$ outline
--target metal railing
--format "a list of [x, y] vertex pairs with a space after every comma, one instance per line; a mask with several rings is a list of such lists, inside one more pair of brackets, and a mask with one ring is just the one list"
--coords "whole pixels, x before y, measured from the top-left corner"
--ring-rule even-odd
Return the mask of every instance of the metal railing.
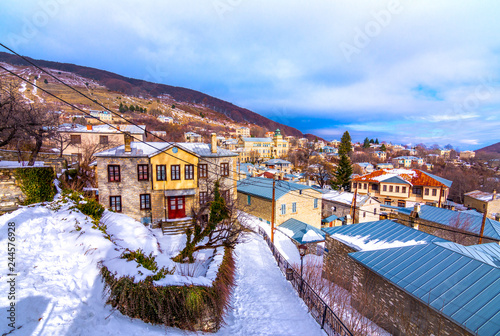
[[353, 336], [353, 335], [333, 311], [313, 289], [288, 262], [280, 253], [274, 245], [265, 231], [259, 227], [259, 233], [267, 243], [272, 253], [275, 258], [280, 269], [285, 276], [288, 268], [293, 272], [293, 278], [290, 282], [304, 302], [308, 308], [312, 316], [325, 332], [330, 336]]

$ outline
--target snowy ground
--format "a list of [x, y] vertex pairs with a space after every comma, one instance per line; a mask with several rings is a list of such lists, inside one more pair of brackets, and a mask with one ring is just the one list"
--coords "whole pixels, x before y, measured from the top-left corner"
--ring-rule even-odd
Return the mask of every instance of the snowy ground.
[[[61, 209], [56, 212], [44, 206], [21, 208], [10, 214], [0, 216], [0, 257], [2, 264], [7, 265], [7, 239], [8, 223], [16, 223], [16, 325], [18, 329], [12, 330], [7, 324], [7, 308], [10, 303], [7, 299], [8, 286], [7, 280], [11, 278], [3, 266], [0, 278], [0, 334], [23, 335], [191, 335], [178, 329], [150, 325], [139, 320], [133, 320], [113, 310], [106, 304], [97, 261], [106, 260], [118, 247], [108, 240], [102, 238], [102, 232], [88, 227], [92, 224], [79, 212]], [[232, 299], [232, 307], [226, 319], [227, 324], [216, 335], [324, 335], [308, 312], [306, 307], [276, 266], [274, 259], [264, 241], [255, 234], [248, 234], [246, 242], [238, 245], [235, 251], [237, 267], [236, 284]], [[134, 240], [127, 239], [132, 233], [135, 241], [148, 250], [155, 250], [151, 236], [145, 231], [135, 228], [133, 232], [127, 232], [126, 224], [130, 224], [123, 215], [114, 217], [108, 213], [107, 223], [113, 234], [123, 244], [133, 244]], [[170, 241], [172, 251], [178, 250], [181, 242]], [[159, 238], [159, 245], [165, 247], [166, 242]]]

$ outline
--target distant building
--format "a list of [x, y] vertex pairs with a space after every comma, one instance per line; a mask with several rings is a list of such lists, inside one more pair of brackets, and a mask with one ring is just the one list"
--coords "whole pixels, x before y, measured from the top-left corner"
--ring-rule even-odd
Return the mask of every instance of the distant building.
[[380, 201], [368, 195], [361, 195], [363, 194], [356, 195], [356, 209], [354, 217], [354, 222], [351, 220], [352, 216], [352, 209], [354, 201], [354, 193], [343, 191], [329, 191], [331, 192], [324, 193], [322, 197], [323, 200], [322, 205], [322, 216], [325, 218], [333, 215], [340, 219], [344, 217], [343, 224], [347, 224], [367, 222], [379, 220], [380, 216]]
[[[102, 111], [94, 110], [90, 110], [90, 115], [96, 120], [104, 121], [109, 123], [113, 121], [113, 118], [112, 113], [106, 110]], [[92, 118], [88, 119], [91, 120]], [[93, 123], [92, 120], [91, 123]]]
[[371, 163], [367, 162], [361, 162], [357, 163], [354, 164], [358, 165], [363, 170], [363, 174], [370, 173], [374, 171], [374, 167]]
[[387, 153], [384, 151], [375, 151], [372, 153], [372, 157], [373, 156], [381, 160], [386, 160], [387, 158]]
[[238, 127], [240, 128], [236, 128], [235, 132], [237, 137], [241, 136], [244, 137], [250, 137], [250, 128], [246, 127]]
[[395, 166], [391, 163], [379, 163], [375, 165], [378, 170], [381, 169], [393, 169], [394, 167]]
[[288, 141], [284, 140], [279, 129], [277, 129], [273, 134], [273, 138], [253, 138], [241, 137], [238, 141], [238, 145], [240, 162], [250, 162], [265, 159], [286, 157], [289, 150], [289, 145]]
[[292, 163], [288, 161], [281, 159], [272, 159], [265, 162], [264, 163], [264, 164], [267, 168], [279, 170], [280, 172], [291, 173], [292, 165]]
[[500, 217], [500, 195], [495, 191], [491, 193], [476, 190], [464, 194], [464, 205], [469, 208], [473, 208], [482, 213], [487, 212], [488, 217], [496, 219]]
[[461, 151], [459, 155], [460, 159], [466, 159], [464, 160], [470, 159], [475, 157], [475, 152], [473, 151]]
[[413, 156], [401, 156], [392, 159], [392, 162], [395, 166], [398, 165], [401, 167], [409, 168], [413, 165], [421, 166], [424, 162], [425, 161], [421, 158]]
[[190, 143], [197, 142], [202, 142], [202, 136], [196, 133], [192, 132], [186, 132], [185, 134], [184, 132], [185, 141], [188, 142], [192, 142]]
[[161, 115], [160, 114], [157, 118], [160, 122], [167, 123], [173, 123], [174, 119], [172, 117]]

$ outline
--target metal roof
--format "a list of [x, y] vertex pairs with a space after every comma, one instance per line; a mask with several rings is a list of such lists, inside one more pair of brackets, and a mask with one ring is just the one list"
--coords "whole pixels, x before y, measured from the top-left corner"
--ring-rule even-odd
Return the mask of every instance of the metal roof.
[[339, 217], [335, 215], [330, 215], [332, 216], [327, 217], [322, 220], [322, 222], [328, 223], [333, 221], [339, 219]]
[[[362, 239], [364, 238], [363, 244], [366, 244], [372, 242], [390, 244], [398, 242], [403, 243], [408, 243], [412, 241], [416, 243], [447, 242], [446, 240], [409, 227], [395, 222], [391, 220], [384, 220], [346, 225], [336, 227], [324, 228], [322, 230], [331, 236], [336, 235], [340, 235]], [[340, 240], [358, 250], [359, 250], [359, 246], [354, 246], [347, 241], [333, 237], [336, 239]]]
[[211, 153], [211, 145], [203, 143], [178, 143], [156, 142], [131, 142], [131, 152], [125, 153], [123, 145], [106, 150], [95, 154], [96, 157], [150, 157], [160, 153], [171, 147], [177, 147], [201, 157], [229, 157], [238, 156], [234, 152], [217, 147], [217, 153]]
[[424, 303], [428, 305], [474, 334], [487, 336], [500, 334], [500, 268], [491, 265], [463, 252], [463, 246], [449, 242], [447, 243], [436, 243], [362, 252], [349, 253], [349, 256], [371, 270]]
[[[237, 192], [251, 195], [259, 197], [270, 200], [272, 200], [272, 191], [273, 179], [268, 178], [256, 177], [251, 177], [244, 179], [237, 182]], [[275, 180], [275, 198], [276, 200], [280, 198], [286, 194], [291, 191], [308, 189], [315, 190], [308, 186], [296, 183], [280, 180]], [[299, 197], [299, 192], [294, 193]], [[320, 195], [317, 197], [320, 198]]]
[[294, 234], [291, 238], [296, 241], [300, 244], [304, 243], [303, 240], [304, 235], [310, 230], [314, 231], [314, 232], [323, 237], [323, 239], [319, 240], [307, 241], [306, 243], [316, 242], [323, 241], [326, 234], [319, 229], [313, 226], [300, 221], [293, 218], [290, 218], [277, 227], [281, 228], [285, 228], [291, 230]]
[[379, 182], [388, 183], [405, 184], [411, 185], [412, 184], [402, 178], [398, 176], [394, 176], [387, 179], [386, 179]]
[[[443, 225], [451, 226], [458, 221], [463, 222], [462, 229], [479, 235], [482, 223], [482, 217], [475, 215], [462, 212], [426, 205], [421, 205], [421, 209], [418, 213], [418, 218]], [[486, 217], [484, 232], [484, 237], [500, 240], [500, 222], [487, 218]], [[408, 215], [414, 210], [413, 206], [408, 208], [400, 208], [396, 211]]]
[[274, 141], [270, 138], [253, 138], [243, 137], [241, 138], [243, 141], [250, 142], [272, 142]]
[[269, 160], [263, 163], [266, 164], [270, 165], [281, 164], [291, 164], [291, 162], [281, 159], [273, 159]]

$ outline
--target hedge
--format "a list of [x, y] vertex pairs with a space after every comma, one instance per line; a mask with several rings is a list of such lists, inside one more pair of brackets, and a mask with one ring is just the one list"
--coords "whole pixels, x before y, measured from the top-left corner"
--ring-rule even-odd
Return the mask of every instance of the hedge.
[[21, 190], [26, 197], [23, 203], [25, 205], [53, 200], [56, 190], [53, 182], [55, 178], [55, 174], [53, 168], [49, 167], [32, 167], [30, 168], [18, 168], [14, 170], [14, 175]]

